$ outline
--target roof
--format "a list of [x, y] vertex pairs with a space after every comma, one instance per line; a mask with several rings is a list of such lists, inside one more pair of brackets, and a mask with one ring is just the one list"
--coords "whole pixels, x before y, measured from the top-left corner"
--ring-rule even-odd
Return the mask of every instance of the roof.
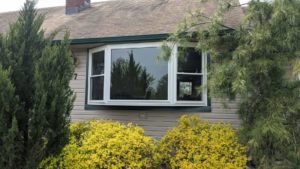
[[[65, 15], [65, 7], [56, 7], [40, 9], [37, 11], [47, 14], [43, 26], [47, 34], [57, 29], [69, 28], [70, 32], [70, 39], [83, 39], [109, 37], [141, 35], [161, 34], [170, 33], [176, 30], [176, 28], [180, 22], [185, 17], [187, 13], [201, 7], [206, 16], [211, 16], [217, 7], [216, 0], [209, 0], [209, 2], [204, 3], [200, 3], [199, 0], [115, 0], [111, 1], [106, 1], [92, 4], [90, 8], [76, 14], [70, 15]], [[0, 33], [6, 33], [9, 27], [9, 24], [14, 22], [17, 18], [19, 14], [18, 12], [10, 12], [6, 13], [0, 13]], [[237, 27], [240, 22], [243, 12], [241, 8], [236, 8], [226, 16], [225, 25], [231, 28]], [[61, 39], [64, 33], [59, 33], [57, 38]]]

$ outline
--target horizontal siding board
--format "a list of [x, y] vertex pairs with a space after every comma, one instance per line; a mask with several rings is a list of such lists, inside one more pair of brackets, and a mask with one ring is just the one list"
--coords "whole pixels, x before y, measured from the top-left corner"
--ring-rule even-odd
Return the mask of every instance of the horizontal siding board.
[[79, 68], [77, 65], [76, 70], [75, 74], [77, 72], [86, 72], [86, 66], [83, 67], [82, 64]]
[[76, 83], [77, 84], [70, 84], [70, 86], [71, 88], [76, 90], [77, 89], [82, 89], [82, 88], [84, 85]]
[[[76, 96], [76, 98], [75, 103], [76, 101], [81, 102], [85, 102], [85, 98], [79, 97]], [[84, 105], [83, 104], [83, 106], [84, 106]]]
[[145, 134], [152, 137], [156, 138], [160, 138], [164, 136], [165, 132], [150, 131], [145, 131]]
[[86, 75], [86, 71], [76, 71], [75, 69], [75, 73], [79, 76], [85, 76]]
[[78, 89], [74, 89], [72, 90], [76, 93], [85, 93], [85, 89], [84, 88], [80, 88]]
[[215, 113], [221, 113], [225, 114], [223, 113], [230, 114], [236, 114], [237, 113], [239, 109], [234, 108], [230, 109], [215, 108], [212, 108], [212, 112]]
[[[73, 105], [76, 106], [81, 106], [85, 104], [84, 102], [75, 101]], [[81, 111], [81, 113], [82, 113], [82, 112]]]
[[85, 98], [85, 93], [80, 92], [76, 92], [76, 97], [79, 98]]
[[[157, 116], [153, 115], [153, 117], [150, 112], [144, 119], [143, 114], [144, 113], [136, 113], [132, 112], [128, 113], [118, 113], [114, 112], [114, 113], [105, 112], [91, 113], [87, 113], [83, 112], [81, 113], [73, 113], [72, 116], [79, 118], [91, 119], [98, 118], [102, 119], [101, 118], [111, 119], [115, 120], [116, 119], [121, 120], [125, 120], [136, 121], [134, 120], [143, 121], [147, 121], [166, 122], [166, 121], [173, 122], [177, 122], [177, 121], [181, 116], [185, 114], [186, 113], [183, 113], [179, 115], [174, 113], [175, 116], [167, 115], [162, 112], [160, 113], [165, 116]], [[195, 113], [198, 115], [203, 119], [218, 120], [227, 121], [234, 120], [238, 120], [238, 115], [236, 114], [209, 114]]]
[[171, 112], [159, 111], [161, 112], [153, 111], [146, 111], [148, 112], [143, 111], [139, 111], [135, 110], [131, 111], [127, 110], [125, 113], [125, 111], [115, 110], [91, 110], [93, 111], [78, 110], [74, 109], [72, 113], [72, 114], [77, 115], [97, 115], [106, 114], [113, 115], [130, 116], [138, 114], [142, 116], [147, 116], [144, 118], [150, 118], [154, 117], [159, 118], [172, 118], [170, 119], [176, 118], [174, 119], [181, 117], [182, 115], [189, 114], [196, 114], [205, 118], [207, 117], [224, 118], [237, 118], [238, 116], [238, 114], [234, 113], [201, 113], [203, 112], [197, 113]]
[[71, 80], [71, 84], [72, 83], [80, 81], [84, 81], [85, 83], [86, 77], [87, 76], [80, 74], [80, 75], [75, 72], [75, 74], [77, 74], [76, 80], [74, 75], [74, 79]]

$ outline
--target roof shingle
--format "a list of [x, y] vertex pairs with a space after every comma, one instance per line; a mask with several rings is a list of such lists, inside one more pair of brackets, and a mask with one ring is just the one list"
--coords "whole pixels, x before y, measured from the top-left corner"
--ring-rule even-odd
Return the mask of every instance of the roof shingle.
[[[211, 0], [206, 3], [200, 3], [199, 0], [115, 0], [91, 4], [91, 8], [74, 15], [65, 15], [65, 7], [58, 7], [39, 9], [39, 12], [47, 14], [43, 26], [47, 34], [57, 29], [69, 28], [71, 34], [69, 38], [74, 39], [96, 38], [107, 37], [141, 35], [160, 34], [173, 32], [189, 11], [191, 11], [202, 8], [204, 13], [208, 16], [212, 15], [217, 7], [216, 0]], [[10, 12], [8, 13], [0, 13], [0, 33], [4, 33], [9, 29], [9, 24], [15, 21], [18, 16], [18, 12]], [[236, 8], [226, 16], [225, 25], [232, 28], [236, 27], [240, 23], [243, 13], [241, 8]], [[64, 33], [59, 33], [57, 38], [61, 39]]]

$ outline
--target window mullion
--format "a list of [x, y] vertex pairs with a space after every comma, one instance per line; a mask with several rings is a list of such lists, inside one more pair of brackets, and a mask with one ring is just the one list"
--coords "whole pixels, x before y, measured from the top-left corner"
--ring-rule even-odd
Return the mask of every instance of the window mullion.
[[208, 89], [207, 82], [207, 52], [202, 52], [202, 66], [203, 78], [202, 76], [203, 82], [203, 92], [202, 96], [204, 101], [207, 106], [208, 102], [208, 91], [207, 87]]
[[110, 99], [110, 81], [111, 77], [110, 79], [111, 65], [111, 50], [109, 47], [105, 49], [105, 60], [104, 58], [105, 63], [104, 80], [104, 102], [108, 102]]
[[174, 73], [172, 74], [173, 78], [172, 82], [173, 84], [172, 83], [173, 90], [172, 99], [174, 105], [177, 101], [177, 75], [178, 69], [177, 71], [178, 67], [178, 56], [177, 58], [178, 50], [178, 45], [174, 45], [174, 51], [173, 55], [174, 65], [173, 67]]
[[89, 50], [88, 57], [88, 82], [86, 88], [88, 89], [87, 92], [88, 92], [87, 95], [87, 100], [90, 101], [91, 99], [91, 76], [92, 72], [91, 74], [92, 64], [92, 54]]

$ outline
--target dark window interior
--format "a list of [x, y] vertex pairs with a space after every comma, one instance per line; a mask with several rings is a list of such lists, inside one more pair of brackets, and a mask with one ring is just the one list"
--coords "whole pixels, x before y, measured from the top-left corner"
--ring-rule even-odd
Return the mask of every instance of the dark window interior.
[[182, 49], [184, 48], [180, 48], [178, 49], [182, 56], [178, 58], [178, 72], [193, 73], [202, 73], [202, 56], [201, 52], [197, 51], [193, 48], [188, 48]]
[[102, 76], [98, 76], [100, 77], [93, 77], [91, 80], [91, 99], [94, 100], [103, 100], [103, 91], [104, 81], [104, 77]]
[[197, 75], [177, 75], [177, 100], [180, 101], [202, 101], [202, 92], [201, 94], [202, 89], [201, 84], [202, 86], [202, 77]]
[[93, 53], [92, 56], [92, 75], [97, 75], [104, 74], [104, 51], [100, 51], [102, 52]]
[[104, 80], [104, 51], [99, 51], [101, 52], [93, 53], [92, 56], [92, 72], [90, 88], [91, 90], [91, 100], [103, 100], [103, 96]]
[[178, 58], [178, 62], [177, 85], [177, 100], [180, 101], [201, 101], [203, 100], [202, 95], [202, 86], [203, 82], [202, 67], [202, 56], [201, 52], [197, 51], [193, 48], [179, 48], [179, 53], [180, 51], [182, 57]]

